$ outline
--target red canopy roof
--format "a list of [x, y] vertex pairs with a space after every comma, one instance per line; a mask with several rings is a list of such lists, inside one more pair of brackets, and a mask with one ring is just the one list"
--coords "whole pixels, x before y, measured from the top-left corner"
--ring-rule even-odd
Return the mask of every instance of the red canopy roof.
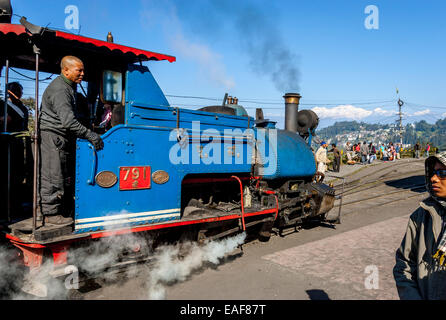
[[[46, 37], [52, 37], [52, 42], [60, 40], [62, 41], [66, 40], [73, 41], [73, 45], [80, 44], [86, 44], [91, 51], [91, 45], [100, 49], [106, 48], [107, 49], [114, 52], [120, 52], [123, 54], [129, 54], [134, 56], [133, 62], [153, 60], [166, 60], [170, 62], [176, 61], [175, 57], [125, 46], [117, 44], [86, 37], [49, 29], [46, 29], [41, 37], [44, 42]], [[0, 35], [10, 35], [14, 34], [21, 38], [24, 37], [32, 37], [26, 31], [24, 26], [15, 24], [0, 24]]]
[[143, 56], [147, 58], [147, 60], [166, 60], [170, 62], [176, 61], [175, 57], [157, 53], [138, 49], [117, 44], [86, 37], [76, 35], [59, 31], [56, 31], [56, 37], [64, 38], [70, 40], [93, 44], [98, 47], [105, 47], [111, 50], [119, 50], [124, 53], [130, 52], [138, 56]]

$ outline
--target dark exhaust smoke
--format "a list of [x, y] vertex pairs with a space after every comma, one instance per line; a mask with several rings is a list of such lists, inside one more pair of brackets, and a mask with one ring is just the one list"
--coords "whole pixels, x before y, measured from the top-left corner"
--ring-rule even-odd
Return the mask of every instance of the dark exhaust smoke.
[[[217, 1], [205, 0], [204, 1], [182, 2], [175, 2], [182, 21], [185, 21], [194, 33], [206, 37], [211, 41], [215, 41], [216, 37], [223, 35], [222, 29], [233, 28], [236, 33], [238, 41], [232, 41], [234, 49], [240, 48], [247, 55], [249, 65], [254, 72], [260, 75], [269, 77], [279, 92], [300, 92], [299, 80], [300, 74], [298, 67], [298, 57], [291, 49], [288, 44], [282, 37], [276, 25], [277, 15], [270, 2], [257, 2], [250, 4], [243, 1], [235, 1], [221, 0]], [[197, 16], [204, 17], [197, 20]], [[268, 7], [268, 11], [262, 9]]]

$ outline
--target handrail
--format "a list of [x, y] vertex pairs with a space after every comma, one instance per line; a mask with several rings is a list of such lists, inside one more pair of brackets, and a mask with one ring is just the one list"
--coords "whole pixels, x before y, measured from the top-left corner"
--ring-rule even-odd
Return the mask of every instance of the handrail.
[[90, 143], [88, 143], [88, 147], [93, 150], [93, 155], [94, 155], [93, 159], [93, 163], [92, 166], [90, 179], [87, 180], [87, 184], [94, 185], [96, 171], [97, 163], [97, 153], [94, 146]]
[[34, 132], [32, 137], [34, 141], [34, 150], [33, 173], [33, 210], [32, 229], [32, 233], [34, 236], [37, 226], [38, 200], [40, 190], [38, 187], [38, 179], [40, 179], [39, 158], [40, 160], [40, 143], [39, 138], [40, 138], [39, 99], [39, 70], [40, 52], [39, 48], [35, 45], [33, 45], [33, 50], [35, 54], [35, 98], [34, 112], [35, 110], [34, 119]]
[[245, 231], [246, 230], [244, 218], [244, 204], [243, 200], [244, 196], [243, 191], [243, 186], [241, 180], [236, 176], [231, 176], [231, 178], [233, 178], [237, 180], [239, 182], [241, 195], [241, 205], [242, 219], [243, 231]]

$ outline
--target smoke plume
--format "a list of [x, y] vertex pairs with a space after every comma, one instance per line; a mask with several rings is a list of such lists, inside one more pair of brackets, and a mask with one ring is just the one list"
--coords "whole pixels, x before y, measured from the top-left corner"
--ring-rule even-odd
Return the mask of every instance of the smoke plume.
[[[231, 49], [238, 50], [247, 55], [251, 70], [260, 75], [269, 77], [279, 92], [299, 92], [300, 73], [298, 66], [298, 57], [284, 40], [276, 25], [280, 15], [275, 11], [272, 2], [260, 1], [251, 2], [247, 1], [221, 0], [216, 1], [210, 0], [188, 2], [175, 1], [180, 20], [190, 28], [192, 32], [213, 41], [218, 37], [227, 40], [228, 45]], [[230, 27], [235, 35], [227, 39], [227, 32]], [[267, 12], [264, 8], [268, 8]]]
[[250, 65], [254, 72], [259, 74], [268, 76], [274, 84], [277, 90], [281, 92], [299, 92], [299, 71], [297, 65], [297, 57], [285, 43], [270, 16], [260, 10], [258, 6], [253, 5], [239, 1], [234, 3], [226, 1], [212, 2], [218, 10], [223, 10], [230, 13], [229, 17], [234, 25], [240, 36], [241, 48], [247, 53]]
[[[279, 15], [274, 8], [273, 3], [265, 1], [256, 1], [216, 0], [198, 0], [192, 1], [170, 0], [141, 0], [143, 5], [142, 20], [143, 25], [156, 22], [163, 24], [166, 36], [172, 39], [173, 46], [184, 55], [197, 61], [208, 74], [210, 79], [228, 89], [235, 85], [234, 80], [227, 75], [221, 54], [210, 49], [210, 45], [223, 45], [228, 49], [240, 52], [248, 59], [248, 63], [252, 71], [271, 80], [278, 91], [282, 92], [299, 92], [300, 75], [298, 65], [298, 57], [284, 40], [277, 26]], [[185, 35], [186, 28], [193, 36], [193, 40], [187, 39]], [[268, 8], [267, 12], [264, 8]]]
[[208, 45], [201, 42], [197, 39], [190, 39], [184, 34], [182, 24], [179, 19], [176, 5], [169, 0], [160, 1], [148, 0], [142, 0], [143, 10], [140, 12], [141, 22], [144, 27], [151, 32], [154, 24], [158, 24], [162, 26], [165, 36], [169, 41], [174, 50], [186, 58], [195, 62], [199, 67], [202, 74], [217, 86], [222, 87], [226, 90], [229, 90], [235, 86], [235, 83], [231, 76], [228, 75], [221, 55], [211, 49]]

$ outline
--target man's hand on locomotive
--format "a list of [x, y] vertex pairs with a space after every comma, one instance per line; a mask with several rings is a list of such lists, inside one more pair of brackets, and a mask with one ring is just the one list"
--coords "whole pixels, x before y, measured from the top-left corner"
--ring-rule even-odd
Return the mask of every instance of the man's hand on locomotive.
[[96, 150], [100, 150], [103, 149], [104, 145], [102, 138], [99, 135], [94, 132], [90, 130], [88, 130], [86, 135], [86, 139], [94, 146]]

